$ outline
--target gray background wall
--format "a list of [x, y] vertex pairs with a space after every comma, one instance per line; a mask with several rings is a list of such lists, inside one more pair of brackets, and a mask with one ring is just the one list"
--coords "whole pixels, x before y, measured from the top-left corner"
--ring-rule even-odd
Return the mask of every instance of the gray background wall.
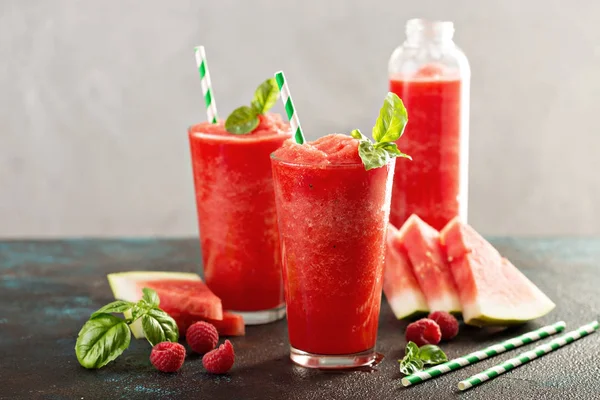
[[255, 85], [280, 68], [286, 72], [303, 125], [311, 139], [329, 132], [371, 127], [386, 89], [386, 63], [393, 49], [403, 41], [404, 21], [413, 17], [450, 19], [456, 23], [456, 39], [470, 59], [473, 72], [471, 133], [470, 222], [488, 234], [600, 234], [600, 136], [597, 129], [600, 110], [600, 2], [594, 0], [412, 1], [305, 0], [301, 1], [197, 1], [134, 1], [0, 0], [0, 236], [155, 235], [188, 235], [197, 233], [186, 127], [205, 118], [193, 53], [195, 44], [206, 45], [220, 114], [248, 102]]

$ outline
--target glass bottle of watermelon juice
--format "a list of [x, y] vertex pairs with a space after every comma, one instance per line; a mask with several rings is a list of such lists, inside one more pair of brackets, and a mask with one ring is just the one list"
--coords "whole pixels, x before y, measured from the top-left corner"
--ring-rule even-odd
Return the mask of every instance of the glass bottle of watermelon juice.
[[378, 168], [366, 170], [358, 153], [359, 141], [347, 135], [336, 134], [323, 137], [313, 142], [300, 145], [289, 141], [272, 155], [272, 160], [282, 253], [289, 338], [291, 347], [290, 356], [295, 363], [306, 367], [340, 369], [372, 364], [376, 358], [375, 348], [380, 308], [386, 230], [388, 219], [395, 158]]
[[245, 134], [231, 134], [225, 128], [224, 120], [216, 124], [204, 123], [192, 126], [188, 132], [192, 159], [204, 273], [206, 284], [222, 301], [223, 308], [243, 315], [246, 324], [259, 324], [281, 319], [285, 315], [279, 241], [270, 154], [281, 146], [284, 141], [291, 137], [289, 125], [277, 114], [258, 115], [260, 123], [252, 132]]
[[470, 68], [466, 57], [453, 41], [454, 28], [452, 22], [427, 21], [414, 18], [406, 23], [406, 42], [394, 51], [389, 62], [389, 89], [400, 97], [410, 112], [410, 122], [407, 126], [402, 145], [404, 151], [412, 156], [413, 162], [396, 165], [390, 218], [393, 225], [400, 227], [411, 214], [415, 213], [433, 227], [440, 230], [454, 217], [458, 215], [466, 222], [467, 216], [468, 186], [469, 98]]

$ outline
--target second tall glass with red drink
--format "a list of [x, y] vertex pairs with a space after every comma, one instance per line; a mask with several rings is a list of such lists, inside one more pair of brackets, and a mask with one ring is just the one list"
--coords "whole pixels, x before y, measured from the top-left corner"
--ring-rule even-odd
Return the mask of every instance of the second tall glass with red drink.
[[244, 135], [231, 134], [225, 130], [223, 121], [216, 124], [204, 123], [191, 127], [189, 132], [205, 280], [209, 288], [221, 299], [223, 308], [243, 315], [246, 324], [257, 324], [269, 322], [282, 318], [285, 314], [279, 241], [270, 158], [270, 154], [281, 146], [284, 141], [291, 137], [288, 124], [283, 122], [278, 114], [261, 115], [261, 123], [252, 133]]
[[328, 135], [314, 142], [301, 145], [288, 142], [272, 155], [272, 160], [281, 243], [291, 357], [294, 362], [303, 366], [317, 368], [347, 368], [372, 364], [376, 358], [375, 347], [381, 298], [386, 229], [388, 221], [395, 158], [384, 166], [367, 171], [358, 154], [358, 141], [346, 135]]

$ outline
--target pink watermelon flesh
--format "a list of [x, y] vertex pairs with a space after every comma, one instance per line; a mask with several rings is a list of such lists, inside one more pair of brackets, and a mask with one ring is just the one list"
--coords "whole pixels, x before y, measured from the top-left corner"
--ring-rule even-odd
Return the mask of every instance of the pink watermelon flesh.
[[440, 245], [440, 239], [438, 231], [413, 214], [407, 220], [397, 234], [397, 242], [407, 254], [420, 287], [427, 301], [428, 306], [431, 311], [444, 311], [456, 313], [462, 311], [457, 290], [446, 258]]
[[181, 337], [185, 335], [188, 328], [194, 323], [200, 321], [204, 321], [210, 323], [215, 326], [220, 336], [241, 336], [245, 335], [245, 328], [243, 316], [241, 315], [225, 311], [223, 311], [223, 320], [203, 319], [198, 319], [198, 318], [188, 314], [178, 315], [177, 317], [171, 316], [176, 320]]
[[470, 226], [455, 218], [447, 224], [441, 232], [441, 242], [446, 251], [454, 279], [457, 284], [463, 311], [463, 316], [466, 323], [479, 326], [488, 325], [508, 325], [522, 323], [543, 316], [552, 310], [555, 306], [553, 302], [509, 261], [501, 256], [499, 252]]
[[140, 290], [145, 287], [151, 288], [156, 291], [160, 299], [160, 307], [175, 319], [184, 315], [188, 315], [193, 316], [199, 319], [210, 319], [219, 320], [223, 319], [223, 314], [221, 300], [215, 295], [210, 290], [202, 281], [188, 280], [151, 280], [153, 281], [137, 282], [136, 284]]
[[388, 224], [386, 258], [383, 282], [383, 291], [392, 310], [398, 319], [408, 318], [416, 314], [425, 313], [428, 311], [427, 303], [414, 274], [410, 262], [405, 254], [403, 254], [397, 237], [398, 231], [393, 225]]

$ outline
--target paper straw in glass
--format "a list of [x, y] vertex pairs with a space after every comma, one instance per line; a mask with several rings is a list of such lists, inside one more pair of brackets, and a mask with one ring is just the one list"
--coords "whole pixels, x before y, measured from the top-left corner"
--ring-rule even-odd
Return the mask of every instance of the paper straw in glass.
[[217, 110], [212, 87], [210, 77], [204, 46], [197, 46], [195, 49], [195, 55], [197, 66], [200, 76], [203, 95], [205, 102], [208, 121], [214, 124], [218, 122], [218, 117]]
[[278, 85], [280, 92], [282, 101], [284, 105], [290, 124], [291, 129], [294, 134], [295, 141], [299, 144], [303, 144], [305, 142], [305, 138], [301, 127], [297, 112], [296, 112], [292, 98], [284, 75], [282, 71], [280, 71], [275, 74], [276, 81]]

